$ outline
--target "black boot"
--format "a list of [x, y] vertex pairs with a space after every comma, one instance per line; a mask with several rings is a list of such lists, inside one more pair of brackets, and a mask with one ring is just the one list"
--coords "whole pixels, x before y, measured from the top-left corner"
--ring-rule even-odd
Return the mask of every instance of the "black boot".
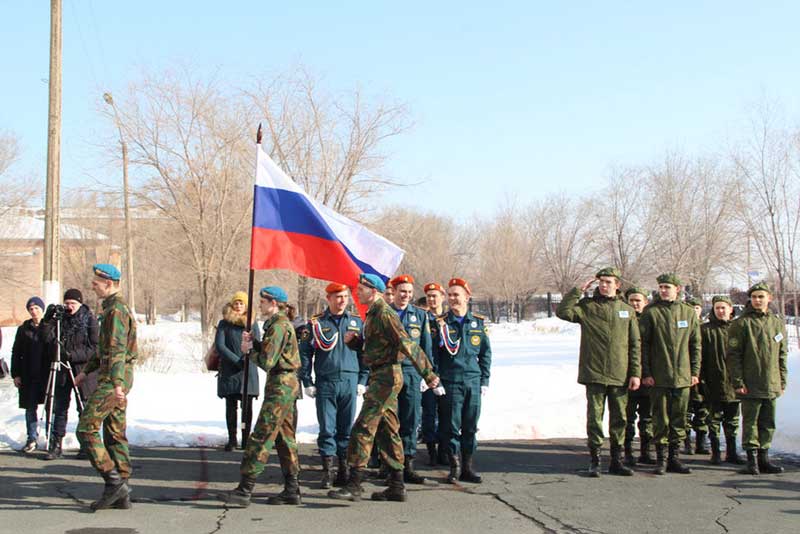
[[640, 439], [640, 455], [637, 461], [642, 464], [649, 465], [655, 465], [656, 462], [651, 453], [651, 440], [645, 436]]
[[349, 466], [346, 461], [346, 457], [338, 456], [338, 465], [337, 474], [333, 484], [334, 487], [342, 487], [346, 485], [349, 478]]
[[284, 473], [284, 490], [278, 494], [268, 498], [267, 503], [271, 505], [297, 505], [301, 504], [301, 498], [299, 484], [298, 473]]
[[656, 444], [656, 466], [653, 471], [654, 474], [659, 475], [664, 475], [666, 472], [666, 467], [665, 446], [661, 444]]
[[759, 475], [760, 473], [759, 467], [756, 456], [757, 452], [755, 449], [747, 449], [746, 452], [747, 459], [747, 463], [745, 467], [738, 472], [744, 474], [755, 475]]
[[711, 454], [710, 463], [713, 465], [721, 465], [721, 456], [719, 436], [715, 435], [711, 435], [710, 438], [711, 450]]
[[766, 474], [778, 474], [784, 472], [784, 468], [775, 464], [771, 462], [769, 456], [768, 449], [759, 449], [757, 459], [758, 467], [760, 472]]
[[390, 476], [389, 476], [387, 489], [381, 492], [376, 492], [371, 495], [371, 499], [374, 501], [389, 501], [404, 502], [407, 498], [407, 494], [404, 486], [403, 477], [404, 479], [403, 471], [399, 470], [391, 470]]
[[245, 507], [249, 506], [255, 484], [256, 478], [242, 475], [239, 484], [234, 490], [224, 493], [218, 495], [218, 499], [224, 502], [229, 506], [238, 507]]
[[451, 453], [449, 456], [449, 462], [450, 470], [446, 480], [447, 483], [454, 484], [458, 481], [460, 473], [460, 461], [458, 456]]
[[363, 491], [361, 484], [363, 478], [361, 469], [350, 468], [349, 477], [347, 483], [341, 488], [337, 490], [332, 490], [328, 492], [328, 496], [334, 499], [351, 501], [353, 502], [360, 501]]
[[132, 506], [129, 494], [123, 497], [116, 502], [113, 506], [114, 509], [120, 509], [127, 510], [132, 508]]
[[611, 474], [623, 476], [631, 476], [634, 474], [632, 470], [624, 465], [622, 461], [622, 452], [619, 446], [611, 445], [611, 458], [608, 472]]
[[380, 459], [378, 452], [378, 448], [375, 446], [373, 446], [367, 466], [369, 468], [374, 469], [379, 468], [381, 464]]
[[589, 450], [590, 454], [590, 465], [588, 469], [588, 473], [589, 477], [596, 478], [600, 478], [600, 452], [599, 448], [592, 447], [591, 446]]
[[83, 460], [89, 459], [89, 456], [87, 448], [82, 444], [81, 444], [78, 452], [76, 454], [74, 459]]
[[626, 439], [624, 443], [624, 461], [626, 465], [631, 466], [636, 465], [636, 460], [633, 453], [632, 440]]
[[53, 460], [62, 458], [62, 437], [53, 436], [51, 439], [50, 444], [47, 455], [45, 456], [45, 460]]
[[247, 446], [248, 438], [249, 440], [249, 432], [247, 431], [243, 431], [242, 434], [241, 440], [241, 444], [240, 448], [241, 450], [245, 450]]
[[679, 455], [679, 445], [670, 445], [669, 450], [669, 456], [667, 462], [667, 466], [666, 471], [669, 472], [681, 474], [690, 474], [692, 470], [688, 467], [683, 465], [680, 460]]
[[425, 484], [426, 480], [423, 476], [419, 475], [414, 469], [414, 456], [405, 456], [404, 463], [403, 478], [404, 482], [412, 484]]
[[443, 443], [439, 442], [437, 449], [437, 461], [438, 465], [445, 466], [450, 466], [449, 455], [449, 446], [447, 443]]
[[437, 466], [437, 448], [435, 443], [427, 443], [428, 463], [429, 466]]
[[690, 434], [687, 430], [686, 438], [685, 436], [684, 443], [684, 451], [683, 451], [685, 455], [693, 455], [693, 451]]
[[473, 453], [462, 453], [462, 468], [459, 480], [472, 483], [480, 484], [482, 481], [482, 476], [473, 469]]
[[735, 433], [729, 437], [726, 433], [726, 453], [725, 462], [737, 465], [743, 465], [747, 463], [737, 452], [736, 437]]
[[112, 508], [119, 500], [127, 496], [130, 491], [125, 480], [121, 478], [117, 470], [113, 468], [110, 472], [100, 473], [106, 483], [101, 498], [90, 505], [91, 510], [99, 510]]
[[320, 484], [320, 489], [330, 489], [332, 486], [332, 477], [331, 471], [333, 464], [333, 457], [329, 456], [321, 456], [322, 472], [322, 476]]
[[695, 454], [709, 454], [710, 451], [706, 448], [706, 439], [707, 433], [702, 431], [696, 432], [695, 449]]

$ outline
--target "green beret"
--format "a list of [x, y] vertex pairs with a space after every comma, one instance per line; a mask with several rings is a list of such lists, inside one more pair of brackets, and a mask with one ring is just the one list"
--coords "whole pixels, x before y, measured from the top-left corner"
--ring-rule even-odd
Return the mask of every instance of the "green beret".
[[674, 273], [664, 273], [657, 277], [657, 284], [669, 284], [677, 286], [681, 286], [683, 285], [679, 277]]
[[606, 277], [614, 277], [621, 280], [621, 274], [620, 270], [615, 267], [606, 267], [597, 272], [595, 276], [598, 278], [605, 276]]
[[689, 297], [685, 299], [686, 303], [692, 306], [698, 306], [702, 307], [703, 305], [702, 301], [696, 297]]
[[631, 287], [625, 291], [625, 298], [627, 299], [633, 294], [639, 294], [643, 296], [647, 299], [649, 295], [649, 291], [641, 287]]
[[727, 305], [733, 306], [732, 300], [728, 296], [724, 295], [715, 295], [712, 299], [712, 305], [713, 305], [719, 302], [723, 302], [729, 304]]
[[747, 293], [749, 297], [754, 291], [765, 291], [768, 293], [772, 294], [768, 284], [765, 282], [759, 282], [750, 287]]

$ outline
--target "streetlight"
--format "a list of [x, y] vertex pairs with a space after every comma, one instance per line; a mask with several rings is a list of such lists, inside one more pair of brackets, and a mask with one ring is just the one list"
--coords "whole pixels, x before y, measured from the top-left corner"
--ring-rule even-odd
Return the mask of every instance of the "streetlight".
[[119, 115], [111, 93], [107, 92], [103, 94], [104, 101], [112, 108], [114, 115], [114, 120], [118, 130], [122, 154], [123, 166], [123, 187], [124, 209], [125, 234], [126, 256], [126, 282], [128, 289], [128, 306], [135, 318], [135, 293], [133, 263], [133, 250], [131, 224], [131, 220], [129, 208], [128, 163], [127, 146], [123, 136]]

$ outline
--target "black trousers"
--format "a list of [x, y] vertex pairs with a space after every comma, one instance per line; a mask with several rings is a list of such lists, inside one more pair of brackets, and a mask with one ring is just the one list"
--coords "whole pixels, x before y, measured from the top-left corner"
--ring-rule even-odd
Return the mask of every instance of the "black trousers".
[[[233, 395], [225, 398], [226, 402], [226, 422], [229, 436], [229, 440], [234, 441], [236, 438], [239, 419], [237, 416], [237, 409], [241, 401], [241, 395]], [[254, 396], [247, 395], [244, 402], [246, 402], [248, 407], [248, 417], [246, 421], [246, 430], [243, 431], [243, 435], [249, 434], [252, 428], [253, 412], [252, 408]]]

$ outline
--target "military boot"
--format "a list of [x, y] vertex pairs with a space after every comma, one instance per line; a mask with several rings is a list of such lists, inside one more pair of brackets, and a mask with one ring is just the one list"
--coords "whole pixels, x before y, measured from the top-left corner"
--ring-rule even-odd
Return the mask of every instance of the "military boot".
[[51, 439], [50, 444], [47, 455], [45, 456], [45, 460], [53, 460], [62, 458], [62, 437], [53, 436]]
[[667, 472], [682, 474], [691, 474], [691, 469], [681, 463], [679, 456], [679, 445], [670, 445], [669, 450], [669, 456], [667, 462]]
[[655, 465], [656, 462], [651, 453], [651, 439], [644, 437], [640, 439], [640, 455], [637, 461], [641, 464], [650, 465]]
[[338, 458], [338, 465], [337, 474], [335, 479], [333, 483], [334, 487], [342, 487], [346, 485], [349, 478], [349, 466], [346, 461], [346, 457], [340, 456]]
[[747, 463], [745, 467], [739, 471], [740, 474], [759, 475], [760, 473], [759, 467], [756, 456], [757, 452], [755, 449], [747, 449], [746, 452], [747, 459]]
[[711, 454], [710, 463], [713, 465], [721, 465], [721, 456], [719, 436], [715, 435], [711, 435], [710, 438], [711, 450]]
[[636, 465], [636, 460], [633, 453], [632, 440], [625, 439], [624, 444], [624, 461], [626, 465], [631, 466]]
[[404, 482], [412, 484], [426, 484], [426, 478], [420, 475], [414, 470], [414, 456], [405, 456], [404, 462], [403, 477]]
[[431, 466], [437, 466], [437, 450], [436, 443], [427, 443], [428, 465]]
[[737, 447], [736, 440], [737, 436], [734, 434], [730, 436], [726, 434], [726, 453], [725, 462], [737, 465], [743, 465], [747, 463], [737, 452]]
[[74, 459], [83, 460], [89, 459], [89, 456], [88, 451], [85, 445], [81, 444], [78, 452], [76, 454]]
[[355, 502], [360, 501], [363, 491], [361, 484], [363, 477], [362, 469], [351, 468], [349, 472], [349, 477], [347, 483], [341, 488], [337, 490], [332, 490], [328, 492], [328, 497], [338, 500], [345, 500]]
[[596, 478], [600, 477], [600, 452], [599, 448], [594, 447], [590, 447], [589, 451], [590, 453], [590, 465], [588, 469], [588, 473], [589, 477]]
[[113, 506], [114, 509], [120, 509], [127, 510], [132, 508], [131, 500], [129, 495], [127, 495], [122, 498], [116, 501], [116, 502]]
[[458, 481], [460, 474], [460, 461], [458, 456], [451, 453], [449, 456], [449, 462], [450, 470], [446, 480], [447, 483], [454, 484]]
[[482, 483], [482, 476], [473, 469], [473, 453], [462, 453], [462, 469], [458, 480], [478, 484]]
[[403, 471], [399, 470], [391, 470], [388, 481], [388, 485], [387, 489], [381, 492], [376, 492], [371, 495], [371, 499], [374, 501], [388, 501], [405, 502], [407, 498], [407, 493], [404, 486], [403, 477]]
[[692, 446], [690, 434], [687, 430], [686, 436], [684, 440], [684, 451], [683, 451], [685, 455], [693, 455], [694, 453]]
[[784, 472], [784, 468], [775, 464], [771, 462], [769, 456], [768, 449], [759, 449], [758, 451], [757, 460], [759, 471], [766, 474], [778, 474]]
[[665, 446], [661, 444], [656, 444], [656, 466], [653, 471], [654, 474], [659, 475], [664, 475], [666, 472]]
[[297, 505], [301, 504], [301, 497], [299, 485], [298, 473], [284, 473], [284, 490], [278, 494], [268, 498], [267, 503], [271, 505]]
[[706, 448], [706, 439], [707, 433], [702, 431], [696, 432], [695, 449], [695, 454], [709, 454], [710, 451]]
[[224, 493], [218, 495], [218, 499], [226, 503], [228, 506], [239, 507], [243, 508], [249, 506], [256, 479], [253, 477], [242, 475], [238, 486], [232, 491]]
[[330, 456], [321, 456], [322, 472], [322, 476], [320, 484], [320, 489], [330, 489], [332, 486], [332, 476], [331, 472], [333, 463], [333, 458]]
[[611, 445], [611, 456], [608, 473], [623, 476], [631, 476], [634, 474], [632, 470], [624, 465], [622, 461], [622, 452], [618, 445], [615, 446]]
[[105, 482], [104, 492], [98, 501], [91, 503], [90, 507], [93, 511], [112, 508], [119, 500], [127, 496], [130, 491], [125, 480], [120, 477], [119, 473], [115, 468], [108, 472], [100, 472]]

